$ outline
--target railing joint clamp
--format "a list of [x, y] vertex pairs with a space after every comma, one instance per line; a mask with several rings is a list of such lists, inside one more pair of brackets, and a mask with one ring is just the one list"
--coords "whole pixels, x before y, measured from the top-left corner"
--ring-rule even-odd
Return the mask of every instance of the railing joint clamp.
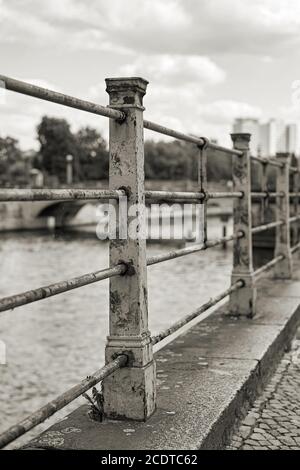
[[125, 267], [125, 271], [120, 275], [123, 276], [132, 276], [136, 274], [136, 270], [131, 261], [130, 262], [126, 262], [122, 260], [121, 259], [118, 263], [118, 265], [124, 265]]
[[123, 109], [117, 108], [119, 107], [112, 106], [108, 106], [108, 108], [113, 109], [114, 109], [121, 112], [123, 116], [119, 118], [114, 119], [114, 121], [121, 125], [125, 122], [128, 116], [128, 113]]
[[244, 279], [240, 279], [236, 282], [239, 283], [243, 284], [241, 286], [241, 288], [242, 288], [246, 286], [246, 281], [245, 283]]
[[130, 351], [121, 351], [123, 352], [113, 353], [112, 356], [112, 360], [115, 360], [122, 356], [125, 357], [126, 357], [126, 363], [120, 367], [126, 367], [133, 358], [133, 353]]
[[203, 196], [202, 198], [201, 196], [201, 203], [203, 203], [207, 202], [210, 198], [210, 193], [202, 189], [201, 192]]
[[124, 192], [126, 197], [129, 198], [131, 195], [131, 191], [129, 187], [125, 186], [122, 186], [118, 188], [119, 191], [123, 191]]
[[199, 144], [197, 145], [200, 150], [203, 150], [208, 148], [210, 144], [210, 140], [208, 138], [204, 137], [200, 137], [200, 138], [203, 142], [203, 144]]

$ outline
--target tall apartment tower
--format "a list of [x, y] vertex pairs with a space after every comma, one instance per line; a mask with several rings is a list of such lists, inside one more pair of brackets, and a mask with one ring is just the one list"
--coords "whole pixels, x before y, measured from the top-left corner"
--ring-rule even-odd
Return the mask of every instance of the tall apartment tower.
[[277, 129], [276, 122], [273, 118], [268, 122], [260, 125], [260, 131], [259, 146], [260, 152], [259, 152], [262, 157], [271, 157], [275, 156], [277, 149]]
[[234, 121], [233, 132], [248, 132], [252, 134], [251, 141], [251, 151], [253, 155], [258, 155], [267, 158], [274, 157], [277, 152], [288, 152], [298, 155], [299, 151], [298, 134], [298, 128], [297, 124], [290, 124], [286, 125], [284, 121], [276, 119], [271, 119], [267, 122], [261, 125], [257, 119], [243, 118], [239, 118]]
[[299, 147], [298, 138], [298, 129], [296, 124], [290, 124], [286, 126], [286, 152], [298, 154]]

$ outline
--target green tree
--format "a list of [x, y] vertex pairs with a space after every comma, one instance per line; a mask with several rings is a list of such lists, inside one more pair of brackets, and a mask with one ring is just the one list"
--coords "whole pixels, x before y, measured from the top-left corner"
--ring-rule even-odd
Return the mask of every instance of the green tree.
[[184, 179], [194, 174], [195, 167], [197, 160], [197, 149], [193, 146], [176, 140], [171, 142], [167, 142], [159, 141], [160, 142], [148, 141], [145, 142], [145, 171], [147, 179], [174, 179], [172, 180]]
[[77, 150], [81, 172], [82, 179], [87, 180], [100, 180], [108, 177], [109, 167], [109, 156], [106, 142], [98, 131], [89, 127], [85, 127], [78, 131], [75, 136], [77, 146]]
[[15, 185], [26, 182], [28, 177], [28, 171], [27, 173], [26, 163], [24, 159], [17, 140], [11, 137], [7, 136], [7, 137], [0, 138], [0, 179], [2, 184], [6, 184]]
[[69, 123], [64, 119], [53, 118], [44, 116], [41, 122], [37, 127], [38, 139], [40, 143], [40, 168], [52, 176], [56, 176], [63, 184], [66, 180], [66, 156], [69, 154], [73, 155], [74, 175], [75, 181], [80, 179], [80, 168], [77, 149], [76, 148], [76, 139], [71, 131]]

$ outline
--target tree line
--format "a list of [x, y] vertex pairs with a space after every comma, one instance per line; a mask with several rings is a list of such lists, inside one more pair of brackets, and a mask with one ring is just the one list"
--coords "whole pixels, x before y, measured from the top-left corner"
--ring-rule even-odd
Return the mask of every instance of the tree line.
[[[21, 151], [18, 141], [11, 137], [0, 137], [0, 180], [2, 185], [9, 183], [19, 185], [26, 184], [30, 170], [34, 168], [39, 169], [48, 178], [53, 179], [62, 184], [66, 182], [66, 155], [73, 155], [73, 167], [74, 183], [108, 179], [109, 169], [109, 155], [107, 143], [98, 130], [90, 127], [84, 127], [73, 133], [67, 120], [44, 116], [37, 127], [37, 137], [39, 144], [39, 149], [28, 154]], [[197, 170], [199, 151], [196, 146], [185, 142], [175, 140], [170, 142], [147, 140], [145, 144], [145, 175], [147, 179], [178, 180], [186, 179], [197, 180]], [[207, 174], [210, 181], [230, 180], [232, 176], [232, 168], [231, 159], [218, 152], [210, 151], [208, 155], [208, 161]]]

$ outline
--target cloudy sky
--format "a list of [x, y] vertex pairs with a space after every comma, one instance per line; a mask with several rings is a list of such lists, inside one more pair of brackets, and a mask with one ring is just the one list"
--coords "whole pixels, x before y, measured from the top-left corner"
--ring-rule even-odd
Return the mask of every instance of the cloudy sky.
[[[300, 87], [300, 42], [300, 0], [183, 0], [0, 0], [0, 74], [6, 75], [104, 104], [108, 103], [104, 81], [105, 77], [130, 75], [141, 76], [150, 81], [145, 102], [147, 118], [176, 129], [218, 139], [222, 144], [230, 131], [233, 118], [243, 116], [259, 117], [263, 120], [275, 116], [294, 122], [300, 118], [300, 103], [297, 98]], [[108, 123], [105, 119], [7, 92], [0, 102], [0, 135], [12, 135], [19, 139], [24, 150], [36, 146], [35, 127], [43, 114], [68, 118], [74, 130], [83, 125], [94, 125], [107, 137]], [[152, 137], [147, 131], [146, 137]]]

